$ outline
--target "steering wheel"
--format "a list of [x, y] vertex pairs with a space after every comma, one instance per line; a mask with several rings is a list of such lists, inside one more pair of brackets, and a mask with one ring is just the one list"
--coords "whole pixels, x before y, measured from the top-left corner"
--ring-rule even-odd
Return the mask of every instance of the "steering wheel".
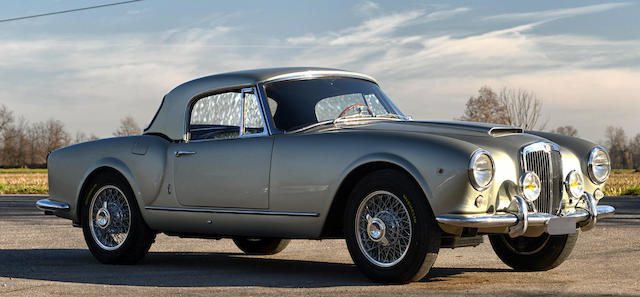
[[372, 116], [373, 114], [373, 112], [370, 107], [364, 104], [354, 104], [350, 106], [349, 106], [342, 111], [338, 117], [338, 118], [342, 117], [348, 112], [353, 109], [357, 107], [366, 107], [368, 111]]

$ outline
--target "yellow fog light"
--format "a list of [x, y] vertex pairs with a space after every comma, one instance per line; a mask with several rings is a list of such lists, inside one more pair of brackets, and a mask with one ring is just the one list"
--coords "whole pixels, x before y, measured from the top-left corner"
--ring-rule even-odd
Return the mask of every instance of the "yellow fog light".
[[541, 183], [539, 178], [537, 174], [531, 171], [526, 171], [520, 179], [520, 188], [521, 192], [525, 199], [532, 202], [536, 200], [539, 196], [541, 191]]
[[572, 170], [567, 176], [565, 182], [565, 186], [566, 190], [570, 197], [575, 198], [580, 198], [584, 193], [584, 181], [582, 175], [576, 170]]

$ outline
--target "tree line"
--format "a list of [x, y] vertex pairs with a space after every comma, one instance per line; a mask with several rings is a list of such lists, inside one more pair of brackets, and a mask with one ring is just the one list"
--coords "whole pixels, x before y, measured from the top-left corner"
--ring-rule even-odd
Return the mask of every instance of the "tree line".
[[[13, 112], [3, 105], [0, 105], [0, 167], [6, 167], [13, 168], [18, 167], [39, 168], [46, 167], [46, 161], [49, 153], [59, 148], [72, 144], [99, 139], [96, 135], [92, 134], [88, 135], [82, 132], [77, 132], [74, 137], [69, 133], [62, 122], [58, 120], [52, 119], [42, 122], [31, 123], [23, 117], [16, 117]], [[112, 134], [115, 136], [120, 136], [141, 134], [142, 131], [131, 115], [121, 120], [120, 127]]]
[[[98, 139], [96, 135], [77, 132], [73, 138], [61, 121], [52, 119], [42, 122], [30, 123], [23, 117], [16, 118], [13, 113], [5, 105], [0, 105], [0, 167], [45, 167], [48, 154], [54, 150], [71, 144]], [[484, 86], [479, 89], [477, 96], [472, 96], [467, 100], [463, 114], [458, 120], [510, 125], [532, 130], [544, 130], [547, 123], [542, 117], [543, 101], [534, 92], [521, 89], [502, 88], [498, 93], [488, 86]], [[606, 129], [605, 140], [598, 141], [609, 151], [613, 168], [640, 168], [640, 133], [632, 137], [627, 137], [622, 127], [610, 127]], [[132, 116], [128, 116], [120, 120], [120, 124], [113, 135], [118, 136], [136, 135], [141, 134], [142, 130]], [[578, 136], [578, 132], [575, 127], [568, 125], [555, 128], [550, 132], [571, 136]]]
[[[544, 130], [547, 122], [542, 120], [542, 111], [543, 101], [534, 92], [521, 89], [502, 88], [498, 93], [488, 86], [484, 86], [479, 89], [477, 96], [472, 96], [467, 100], [463, 114], [458, 120], [510, 125], [530, 130]], [[627, 137], [622, 127], [608, 126], [605, 135], [605, 140], [599, 141], [609, 152], [613, 169], [627, 169], [640, 168], [640, 132], [633, 137]], [[578, 130], [570, 125], [550, 129], [550, 132], [571, 136], [578, 136]]]

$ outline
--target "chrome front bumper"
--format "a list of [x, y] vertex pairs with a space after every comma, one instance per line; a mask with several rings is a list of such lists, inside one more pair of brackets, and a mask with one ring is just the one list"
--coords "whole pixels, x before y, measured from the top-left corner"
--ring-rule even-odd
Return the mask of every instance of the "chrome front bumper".
[[441, 224], [459, 227], [482, 228], [509, 227], [509, 236], [514, 237], [521, 236], [525, 234], [529, 226], [544, 226], [546, 232], [552, 235], [567, 234], [574, 233], [578, 226], [584, 231], [592, 229], [599, 218], [604, 218], [613, 216], [615, 211], [614, 207], [605, 205], [601, 206], [597, 206], [597, 201], [590, 193], [585, 193], [581, 199], [585, 207], [577, 208], [575, 212], [559, 216], [543, 213], [529, 213], [528, 203], [521, 197], [515, 195], [510, 206], [506, 212], [493, 214], [456, 215], [456, 214], [437, 216], [436, 220]]
[[68, 211], [70, 208], [69, 204], [59, 202], [48, 199], [44, 199], [37, 201], [35, 205], [38, 209], [45, 211]]

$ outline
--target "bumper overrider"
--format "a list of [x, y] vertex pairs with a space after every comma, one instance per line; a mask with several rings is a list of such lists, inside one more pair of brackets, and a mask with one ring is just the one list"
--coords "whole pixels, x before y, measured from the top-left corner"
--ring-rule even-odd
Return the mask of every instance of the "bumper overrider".
[[63, 203], [48, 199], [41, 199], [43, 200], [38, 200], [35, 205], [37, 208], [46, 212], [64, 211], [68, 211], [70, 208], [69, 204], [65, 203]]
[[591, 229], [596, 225], [597, 219], [609, 217], [613, 216], [615, 211], [614, 207], [605, 205], [598, 206], [597, 201], [592, 194], [585, 192], [581, 198], [581, 202], [574, 212], [559, 215], [559, 216], [545, 213], [529, 212], [529, 204], [525, 199], [519, 196], [515, 196], [510, 205], [505, 212], [499, 212], [495, 214], [474, 214], [470, 215], [458, 214], [450, 214], [439, 216], [435, 219], [441, 224], [458, 227], [465, 227], [482, 229], [487, 228], [504, 227], [508, 227], [510, 237], [516, 237], [524, 235], [530, 226], [544, 226], [546, 232], [552, 235], [568, 234], [575, 233], [578, 227], [583, 231], [587, 231]]

